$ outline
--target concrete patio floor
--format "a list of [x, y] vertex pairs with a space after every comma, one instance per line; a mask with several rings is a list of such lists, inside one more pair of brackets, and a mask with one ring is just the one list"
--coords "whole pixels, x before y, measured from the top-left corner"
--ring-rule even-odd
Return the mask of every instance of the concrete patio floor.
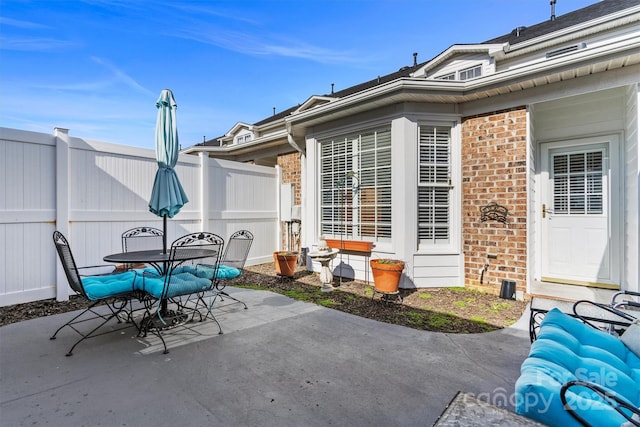
[[91, 339], [77, 346], [71, 358], [64, 355], [78, 336], [70, 330], [63, 330], [53, 342], [48, 337], [74, 313], [67, 313], [0, 327], [0, 426], [198, 426], [213, 425], [236, 426], [431, 426], [458, 391], [468, 392], [485, 401], [512, 409], [514, 386], [520, 367], [530, 348], [525, 315], [515, 326], [495, 332], [470, 335], [432, 333], [378, 322], [295, 300], [271, 292], [231, 289], [233, 295], [247, 302], [248, 310], [237, 304], [220, 308], [217, 315], [225, 333], [221, 336], [213, 322], [191, 324], [166, 333], [170, 353], [164, 356], [158, 337], [138, 338], [133, 328]]

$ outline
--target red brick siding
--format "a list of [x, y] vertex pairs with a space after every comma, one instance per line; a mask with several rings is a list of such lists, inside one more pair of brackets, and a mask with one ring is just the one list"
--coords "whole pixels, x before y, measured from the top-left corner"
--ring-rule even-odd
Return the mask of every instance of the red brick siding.
[[[463, 249], [465, 260], [465, 285], [480, 286], [489, 291], [498, 292], [502, 279], [516, 280], [517, 290], [524, 291], [526, 286], [526, 259], [527, 255], [526, 224], [526, 205], [527, 199], [526, 176], [526, 111], [522, 106], [513, 110], [490, 113], [486, 115], [463, 118], [462, 127], [462, 185]], [[480, 208], [493, 202], [508, 208], [507, 222], [503, 223], [493, 220], [482, 221]], [[485, 264], [490, 264], [480, 284], [480, 271]], [[497, 259], [488, 259], [488, 254], [497, 255]]]
[[301, 169], [300, 154], [296, 152], [278, 156], [277, 163], [281, 170], [282, 180], [282, 184], [290, 183], [294, 185], [294, 205], [301, 205]]
[[[281, 184], [286, 184], [290, 183], [293, 184], [294, 190], [294, 205], [301, 205], [301, 168], [300, 153], [296, 152], [287, 154], [279, 155], [277, 159], [277, 163], [281, 171]], [[282, 223], [282, 233], [281, 240], [282, 248], [286, 248], [287, 236], [287, 230], [286, 223]]]

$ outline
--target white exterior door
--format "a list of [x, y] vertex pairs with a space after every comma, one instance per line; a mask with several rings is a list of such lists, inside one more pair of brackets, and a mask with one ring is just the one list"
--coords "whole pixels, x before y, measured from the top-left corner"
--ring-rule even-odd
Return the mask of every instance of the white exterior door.
[[541, 156], [542, 178], [542, 204], [541, 208], [542, 234], [542, 281], [619, 288], [619, 267], [614, 260], [618, 259], [619, 236], [617, 216], [620, 208], [618, 200], [617, 189], [618, 157], [617, 138], [612, 136], [604, 138], [590, 138], [581, 140], [542, 144]]

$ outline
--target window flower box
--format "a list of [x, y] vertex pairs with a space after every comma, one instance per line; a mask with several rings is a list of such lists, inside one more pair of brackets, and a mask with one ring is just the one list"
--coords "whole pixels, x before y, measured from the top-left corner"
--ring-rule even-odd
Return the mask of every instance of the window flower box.
[[373, 242], [363, 241], [350, 240], [330, 239], [326, 239], [327, 245], [331, 248], [339, 249], [343, 251], [354, 252], [361, 252], [370, 253], [375, 245]]

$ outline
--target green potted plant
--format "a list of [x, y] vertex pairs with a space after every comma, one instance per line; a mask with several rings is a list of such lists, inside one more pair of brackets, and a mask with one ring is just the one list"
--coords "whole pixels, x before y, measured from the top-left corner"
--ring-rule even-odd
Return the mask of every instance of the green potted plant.
[[298, 252], [288, 251], [277, 251], [273, 253], [276, 271], [279, 276], [293, 277], [294, 275], [298, 259]]
[[370, 265], [373, 273], [374, 285], [376, 291], [387, 294], [390, 293], [397, 293], [401, 277], [405, 264], [403, 261], [393, 259], [383, 258], [381, 259], [370, 259]]

